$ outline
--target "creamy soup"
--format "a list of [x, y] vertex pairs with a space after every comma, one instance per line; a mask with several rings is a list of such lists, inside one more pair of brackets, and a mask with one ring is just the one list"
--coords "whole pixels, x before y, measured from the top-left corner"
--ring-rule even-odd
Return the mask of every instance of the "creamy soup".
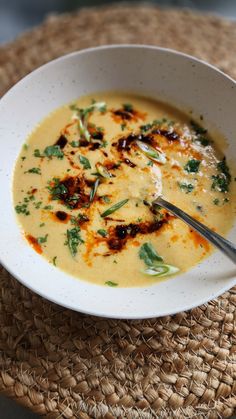
[[13, 189], [15, 209], [26, 240], [40, 254], [57, 267], [77, 277], [100, 285], [125, 287], [151, 284], [177, 273], [184, 272], [198, 263], [212, 251], [209, 244], [182, 222], [151, 202], [160, 194], [220, 234], [225, 234], [231, 225], [234, 213], [235, 182], [234, 176], [216, 142], [205, 129], [174, 108], [150, 99], [134, 95], [115, 93], [102, 93], [92, 96], [84, 97], [72, 104], [64, 106], [50, 114], [33, 132], [24, 145], [16, 164]]

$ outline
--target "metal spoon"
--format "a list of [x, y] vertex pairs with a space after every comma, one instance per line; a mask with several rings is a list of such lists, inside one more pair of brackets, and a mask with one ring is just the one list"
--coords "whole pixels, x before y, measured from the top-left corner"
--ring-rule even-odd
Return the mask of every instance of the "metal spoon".
[[195, 230], [203, 237], [206, 239], [216, 247], [223, 253], [236, 265], [236, 245], [227, 240], [207, 227], [203, 224], [199, 222], [176, 206], [165, 200], [160, 196], [153, 201], [153, 205], [158, 205], [164, 208], [179, 218]]

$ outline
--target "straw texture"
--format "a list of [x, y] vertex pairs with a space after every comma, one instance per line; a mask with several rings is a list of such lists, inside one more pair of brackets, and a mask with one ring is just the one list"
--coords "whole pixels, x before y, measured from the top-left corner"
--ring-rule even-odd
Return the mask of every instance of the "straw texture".
[[[20, 284], [1, 267], [0, 274], [0, 391], [47, 418], [77, 418], [82, 419], [97, 418], [114, 419], [191, 418], [204, 419], [227, 418], [232, 415], [236, 406], [236, 354], [235, 323], [236, 287], [214, 301], [185, 313], [153, 320], [137, 321], [118, 321], [85, 316], [57, 306], [39, 297]], [[0, 94], [2, 94], [19, 79], [40, 65], [62, 54], [87, 47], [111, 43], [145, 43], [173, 48], [198, 56], [214, 64], [236, 78], [236, 24], [216, 17], [194, 14], [188, 11], [161, 10], [153, 6], [131, 6], [123, 4], [82, 10], [78, 13], [51, 17], [42, 25], [19, 38], [12, 43], [0, 48]]]

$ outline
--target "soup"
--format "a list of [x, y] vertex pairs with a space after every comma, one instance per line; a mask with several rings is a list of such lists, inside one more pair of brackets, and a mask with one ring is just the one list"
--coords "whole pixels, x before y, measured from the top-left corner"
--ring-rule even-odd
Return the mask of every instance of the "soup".
[[102, 93], [81, 98], [76, 102], [56, 110], [37, 126], [24, 145], [16, 163], [13, 189], [15, 210], [25, 238], [35, 251], [47, 258], [50, 263], [74, 276], [97, 284], [116, 287], [141, 286], [154, 283], [178, 272], [185, 272], [211, 253], [210, 245], [181, 221], [152, 203], [159, 194], [222, 235], [232, 226], [234, 210], [235, 183], [223, 154], [205, 129], [171, 106], [138, 95], [115, 93]]

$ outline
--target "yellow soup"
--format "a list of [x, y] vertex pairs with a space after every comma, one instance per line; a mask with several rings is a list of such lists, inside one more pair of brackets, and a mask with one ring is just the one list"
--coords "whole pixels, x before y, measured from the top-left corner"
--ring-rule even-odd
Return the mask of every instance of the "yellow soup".
[[234, 175], [229, 169], [223, 154], [204, 128], [193, 122], [185, 115], [173, 108], [153, 100], [135, 95], [115, 93], [103, 93], [79, 99], [75, 104], [64, 106], [51, 114], [34, 130], [23, 147], [16, 165], [14, 179], [14, 205], [26, 239], [36, 251], [46, 257], [49, 262], [76, 277], [102, 285], [126, 287], [151, 284], [177, 272], [184, 272], [198, 263], [212, 251], [209, 244], [182, 222], [160, 208], [152, 205], [152, 201], [160, 194], [220, 234], [224, 234], [231, 227], [234, 210], [233, 204], [235, 193]]

